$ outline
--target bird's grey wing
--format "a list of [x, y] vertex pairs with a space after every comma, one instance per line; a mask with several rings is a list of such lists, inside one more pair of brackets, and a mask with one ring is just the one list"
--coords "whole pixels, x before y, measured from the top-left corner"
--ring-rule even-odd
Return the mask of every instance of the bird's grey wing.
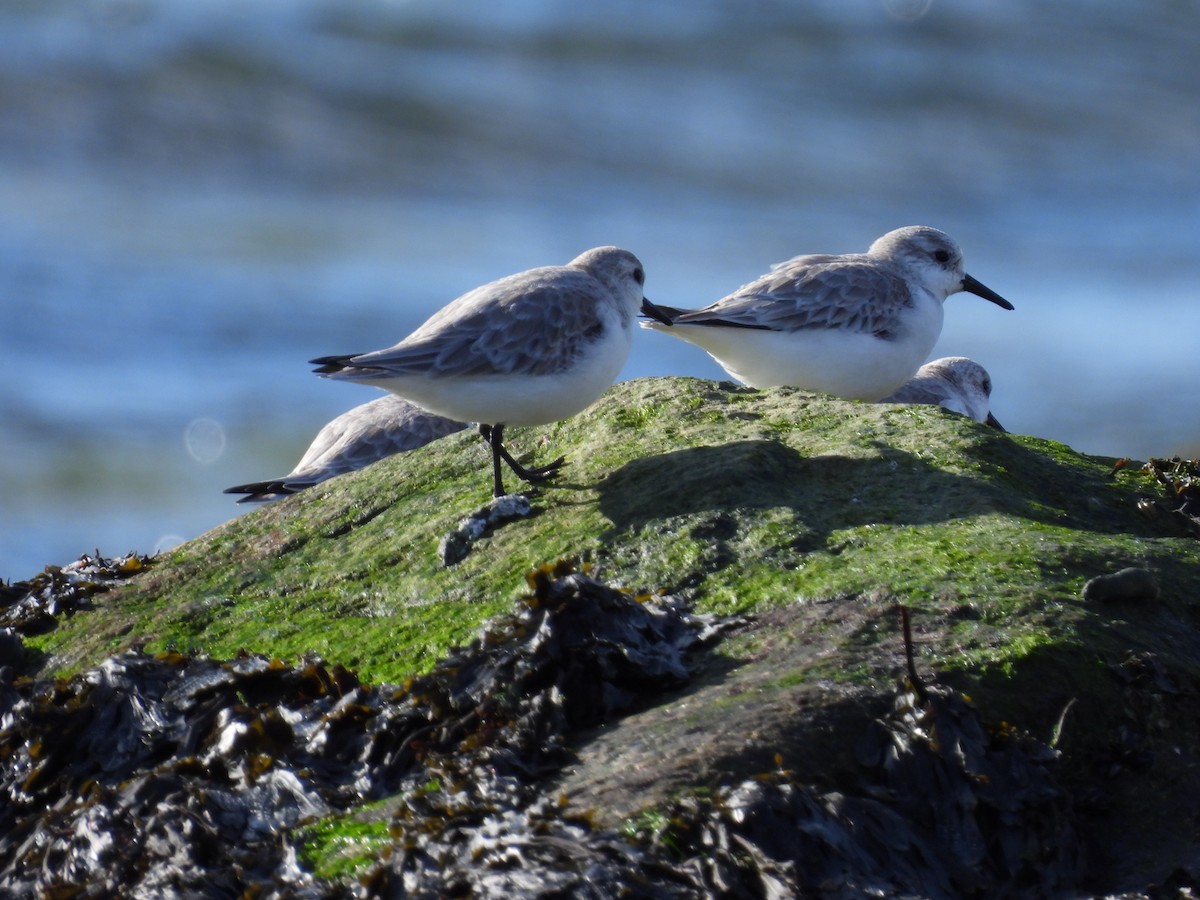
[[675, 324], [727, 325], [789, 332], [807, 329], [838, 329], [887, 337], [894, 332], [901, 312], [912, 305], [913, 298], [906, 282], [898, 273], [864, 256], [804, 256], [779, 264], [766, 274], [706, 308], [682, 314], [675, 319]]
[[282, 478], [241, 485], [227, 489], [225, 493], [247, 494], [238, 502], [267, 502], [298, 492], [335, 476], [360, 469], [390, 455], [419, 447], [464, 428], [466, 424], [430, 413], [398, 397], [389, 395], [355, 408], [327, 423], [318, 433], [295, 468]]
[[318, 435], [286, 481], [310, 480], [315, 476], [318, 481], [363, 468], [378, 460], [394, 454], [418, 448], [439, 438], [467, 427], [465, 423], [455, 421], [429, 412], [399, 397], [388, 395], [354, 408], [326, 425]]
[[467, 428], [466, 423], [459, 422], [419, 410], [419, 414], [406, 423], [389, 423], [366, 430], [353, 441], [348, 443], [335, 460], [331, 460], [326, 468], [339, 470], [334, 474], [361, 469], [379, 460], [398, 453], [414, 450], [446, 435]]
[[415, 449], [447, 435], [455, 433], [468, 427], [468, 423], [458, 421], [434, 414], [399, 398], [385, 398], [400, 401], [408, 408], [389, 423], [384, 430], [383, 440], [387, 446], [394, 447], [400, 452]]
[[356, 415], [364, 408], [373, 404], [364, 404], [334, 419], [322, 427], [297, 464], [288, 474], [279, 478], [227, 488], [224, 492], [248, 495], [239, 499], [239, 503], [269, 502], [305, 489], [349, 469], [337, 468], [337, 457], [340, 445], [345, 440], [347, 432], [353, 430]]
[[517, 290], [477, 294], [494, 284], [464, 296], [429, 322], [395, 347], [353, 358], [353, 369], [375, 371], [387, 375], [426, 374], [432, 377], [445, 377], [502, 374], [552, 374], [568, 366], [585, 344], [597, 338], [604, 327], [598, 308], [598, 294], [607, 290], [586, 272], [559, 268], [552, 277], [535, 280]]

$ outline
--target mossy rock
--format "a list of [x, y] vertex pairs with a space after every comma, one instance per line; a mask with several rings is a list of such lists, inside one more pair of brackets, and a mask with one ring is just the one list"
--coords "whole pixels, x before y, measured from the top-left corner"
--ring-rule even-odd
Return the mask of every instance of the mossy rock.
[[[852, 762], [854, 734], [881, 709], [905, 661], [896, 606], [911, 609], [919, 670], [969, 692], [992, 723], [1011, 722], [1047, 737], [1057, 728], [1068, 779], [1090, 784], [1107, 771], [1110, 814], [1096, 818], [1093, 839], [1103, 846], [1134, 817], [1139, 832], [1122, 855], [1107, 854], [1105, 884], [1163, 875], [1159, 863], [1195, 861], [1200, 843], [1182, 817], [1200, 798], [1195, 690], [1200, 683], [1200, 546], [1168, 516], [1147, 517], [1138, 505], [1156, 486], [1135, 470], [1045, 440], [1011, 435], [935, 408], [852, 403], [790, 389], [757, 390], [687, 378], [655, 378], [618, 384], [587, 412], [551, 427], [512, 430], [513, 451], [540, 462], [562, 453], [569, 462], [558, 478], [533, 492], [534, 514], [494, 529], [454, 566], [443, 564], [437, 546], [490, 492], [490, 468], [484, 445], [472, 432], [460, 433], [242, 516], [180, 547], [49, 634], [28, 640], [52, 672], [77, 672], [132, 644], [230, 657], [240, 649], [292, 659], [312, 651], [373, 681], [397, 681], [428, 668], [451, 646], [467, 642], [487, 618], [508, 609], [532, 566], [564, 557], [590, 564], [593, 575], [633, 591], [684, 594], [702, 611], [747, 615], [751, 624], [696, 663], [697, 679], [687, 691], [578, 742], [581, 765], [563, 777], [562, 790], [614, 823], [670, 794], [771, 765], [777, 756], [808, 778], [827, 779]], [[1159, 591], [1155, 597], [1083, 601], [1083, 587], [1091, 578], [1131, 567], [1148, 571]], [[1153, 765], [1136, 766], [1142, 752], [1158, 755]]]

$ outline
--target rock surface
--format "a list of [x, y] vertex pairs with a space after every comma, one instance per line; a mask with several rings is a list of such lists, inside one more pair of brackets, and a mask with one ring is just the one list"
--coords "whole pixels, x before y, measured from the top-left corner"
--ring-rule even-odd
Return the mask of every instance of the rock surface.
[[[403, 682], [471, 639], [485, 619], [511, 609], [527, 570], [562, 557], [587, 563], [593, 577], [631, 591], [681, 597], [701, 612], [744, 615], [747, 624], [689, 660], [690, 681], [646, 698], [647, 708], [569, 736], [573, 757], [544, 787], [598, 828], [635, 830], [697, 790], [734, 792], [742, 779], [785, 769], [793, 782], [836, 787], [859, 777], [863, 739], [892, 706], [906, 657], [896, 607], [911, 609], [918, 676], [968, 694], [990, 734], [1026, 733], [1055, 746], [1054, 778], [1070, 794], [1083, 848], [1080, 886], [1097, 891], [1140, 890], [1200, 871], [1200, 706], [1200, 545], [1169, 508], [1161, 482], [1133, 466], [1083, 456], [1052, 442], [1010, 435], [932, 408], [849, 403], [787, 389], [757, 391], [694, 379], [647, 379], [615, 386], [592, 410], [550, 428], [514, 432], [515, 448], [534, 458], [565, 453], [569, 464], [557, 481], [534, 492], [531, 516], [493, 526], [450, 566], [437, 548], [485, 498], [487, 458], [477, 438], [459, 434], [250, 513], [172, 551], [75, 612], [24, 636], [23, 666], [30, 675], [71, 675], [131, 648], [233, 657], [240, 651], [295, 660], [312, 653], [370, 683]], [[1138, 569], [1136, 599], [1097, 602], [1092, 578]], [[378, 851], [379, 829], [362, 845]]]

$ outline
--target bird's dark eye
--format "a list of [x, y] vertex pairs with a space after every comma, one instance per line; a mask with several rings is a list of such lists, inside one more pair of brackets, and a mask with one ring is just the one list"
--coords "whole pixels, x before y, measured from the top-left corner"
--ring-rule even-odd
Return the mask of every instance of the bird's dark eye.
[[933, 258], [940, 263], [944, 263], [949, 261], [951, 257], [950, 251], [943, 249], [933, 252]]
[[633, 277], [639, 285], [644, 285], [645, 277], [643, 269], [639, 267], [633, 271]]

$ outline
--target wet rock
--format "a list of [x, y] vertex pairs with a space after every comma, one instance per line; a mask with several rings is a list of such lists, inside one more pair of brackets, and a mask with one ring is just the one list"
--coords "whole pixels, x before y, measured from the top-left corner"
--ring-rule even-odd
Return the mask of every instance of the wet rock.
[[623, 837], [509, 779], [503, 781], [478, 768], [469, 782], [459, 772], [430, 790], [412, 792], [392, 826], [399, 839], [392, 855], [364, 881], [362, 897], [512, 896], [547, 897], [568, 895], [661, 897], [910, 896], [928, 897], [1066, 895], [1075, 890], [1084, 868], [1070, 800], [1054, 779], [1055, 751], [1011, 728], [987, 733], [971, 705], [955, 692], [933, 686], [922, 702], [908, 689], [899, 692], [894, 713], [874, 728], [875, 762], [834, 791], [803, 785], [781, 770], [673, 802], [634, 834]]
[[1084, 601], [1097, 603], [1110, 602], [1156, 600], [1160, 591], [1155, 575], [1144, 568], [1128, 567], [1116, 572], [1095, 577], [1091, 579], [1083, 586], [1082, 597]]
[[[681, 800], [659, 812], [654, 821], [666, 823], [625, 838], [540, 791], [561, 755], [531, 752], [560, 728], [558, 689], [572, 682], [565, 678], [532, 704], [530, 716], [549, 717], [537, 730], [541, 743], [524, 747], [517, 767], [509, 749], [521, 743], [521, 726], [500, 725], [483, 764], [476, 753], [428, 756], [424, 785], [413, 782], [393, 820], [394, 851], [364, 882], [363, 897], [622, 895], [674, 897], [904, 894], [933, 897], [1070, 891], [1082, 875], [1082, 857], [1069, 798], [1053, 779], [1056, 751], [1010, 727], [987, 732], [974, 708], [961, 695], [937, 686], [899, 692], [893, 714], [875, 725], [867, 739], [869, 764], [834, 792], [799, 784], [782, 770]], [[559, 581], [555, 592], [573, 591], [571, 583]], [[593, 721], [589, 716], [567, 724], [575, 727]], [[582, 595], [573, 597], [571, 607], [585, 603]], [[569, 693], [578, 700], [596, 692]], [[555, 658], [575, 658], [577, 649]]]
[[[337, 686], [337, 671], [314, 677], [315, 663], [296, 670], [256, 658], [225, 663], [170, 654], [151, 656], [133, 650], [69, 681], [19, 683], [4, 697], [0, 717], [0, 792], [0, 882], [17, 895], [40, 895], [53, 890], [87, 889], [85, 896], [173, 895], [240, 896], [246, 885], [274, 885], [284, 864], [278, 848], [280, 830], [321, 812], [347, 794], [343, 786], [320, 781], [305, 771], [321, 758], [294, 742], [281, 746], [264, 724], [274, 715], [311, 719], [329, 713], [336, 699], [323, 685]], [[223, 712], [234, 709], [249, 723], [250, 739], [236, 745], [225, 740]]]
[[788, 896], [818, 894], [831, 897], [900, 896], [951, 898], [966, 896], [1056, 895], [1072, 892], [1083, 873], [1083, 859], [1070, 799], [1054, 780], [1055, 751], [1012, 728], [986, 732], [975, 709], [961, 695], [942, 687], [925, 687], [923, 701], [910, 689], [898, 692], [894, 713], [874, 726], [872, 763], [834, 792], [801, 785], [782, 770], [720, 789], [711, 797], [686, 798], [664, 812], [669, 825], [654, 841], [687, 850], [701, 876], [699, 889], [731, 896]]
[[[66, 873], [54, 893], [82, 892], [89, 873], [71, 868], [61, 835], [96, 843], [95, 883], [166, 895], [202, 881], [217, 894], [352, 896], [361, 876], [381, 892], [602, 893], [689, 895], [782, 893], [863, 859], [863, 880], [889, 868], [873, 842], [884, 833], [912, 852], [894, 880], [928, 887], [1006, 884], [993, 847], [1035, 830], [1036, 803], [1007, 810], [976, 799], [1005, 829], [968, 806], [982, 785], [955, 777], [914, 780], [946, 788], [959, 805], [922, 798], [912, 835], [869, 823], [908, 818], [886, 804], [898, 795], [882, 769], [892, 733], [890, 678], [902, 667], [891, 604], [912, 602], [923, 656], [951, 664], [956, 686], [969, 689], [992, 719], [1005, 715], [1045, 734], [1077, 696], [1062, 736], [1063, 762], [1033, 760], [1048, 774], [1104, 794], [1081, 820], [1095, 851], [1088, 886], [1102, 892], [1142, 888], [1196, 856], [1191, 817], [1197, 805], [1197, 543], [1182, 539], [1171, 504], [1190, 509], [1187, 497], [1153, 501], [1153, 522], [1135, 513], [1137, 499], [1164, 494], [1151, 479], [1033, 438], [1008, 437], [944, 417], [916, 424], [900, 413], [781, 389], [756, 392], [670, 379], [621, 384], [585, 418], [558, 426], [553, 439], [579, 463], [577, 484], [551, 486], [537, 515], [475, 544], [465, 563], [448, 569], [431, 546], [458, 523], [457, 499], [470, 490], [458, 447], [428, 454], [429, 479], [397, 480], [386, 466], [348, 476], [324, 492], [241, 518], [180, 548], [86, 614], [58, 616], [53, 634], [26, 642], [42, 650], [43, 671], [98, 671], [119, 633], [131, 643], [179, 633], [200, 648], [227, 638], [230, 621], [294, 610], [281, 635], [264, 628], [255, 649], [294, 648], [296, 635], [319, 634], [325, 616], [365, 615], [360, 628], [330, 629], [326, 652], [387, 676], [445, 653], [436, 641], [390, 654], [380, 636], [458, 615], [476, 622], [510, 580], [514, 554], [537, 560], [576, 546], [628, 583], [688, 590], [713, 607], [754, 610], [760, 622], [719, 653], [681, 658], [689, 685], [670, 674], [599, 686], [624, 651], [568, 643], [580, 666], [567, 678], [549, 639], [529, 644], [531, 633], [565, 634], [528, 602], [470, 655], [391, 688], [352, 684], [271, 704], [269, 657], [193, 666], [162, 704], [190, 708], [175, 750], [141, 759], [137, 741], [118, 747], [130, 776], [102, 772], [54, 795], [69, 766], [4, 776], [0, 783], [41, 794], [17, 842], [58, 842], [45, 871]], [[1160, 600], [1137, 611], [1068, 601], [1112, 559], [1134, 560], [1160, 575]], [[567, 701], [615, 695], [635, 711], [578, 733], [586, 705]], [[925, 867], [920, 847], [938, 847], [938, 828], [964, 833], [940, 876]], [[314, 825], [267, 825], [290, 790], [294, 806], [327, 810]], [[28, 681], [0, 673], [0, 710], [31, 694]], [[1131, 648], [1157, 652], [1160, 666], [1123, 665], [1117, 679], [1107, 672]], [[171, 800], [162, 809], [120, 792], [136, 783]], [[122, 831], [117, 801], [155, 824]], [[66, 812], [97, 797], [95, 829]], [[1071, 845], [1065, 840], [1042, 859], [1054, 878]], [[801, 866], [795, 831], [820, 837]], [[908, 742], [918, 759], [935, 750], [917, 734]], [[16, 866], [23, 885], [52, 883]], [[487, 653], [501, 646], [527, 669]], [[669, 820], [677, 797], [696, 802]], [[304, 865], [343, 881], [320, 882]], [[605, 615], [625, 622], [624, 605]]]

